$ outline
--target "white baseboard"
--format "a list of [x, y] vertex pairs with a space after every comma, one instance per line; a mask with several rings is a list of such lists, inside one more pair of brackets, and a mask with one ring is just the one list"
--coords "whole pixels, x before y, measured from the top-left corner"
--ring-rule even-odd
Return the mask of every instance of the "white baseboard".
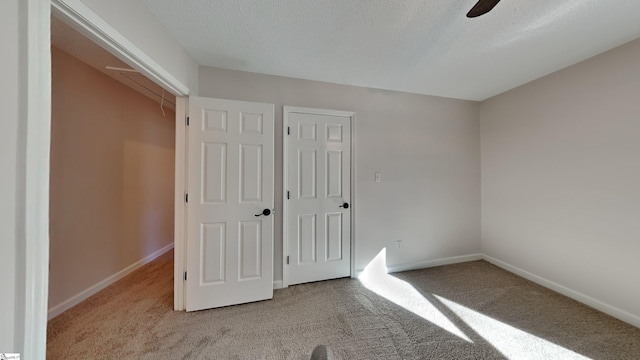
[[123, 278], [144, 265], [154, 260], [168, 251], [174, 248], [174, 243], [171, 243], [155, 252], [142, 259], [122, 270], [114, 274], [92, 286], [84, 290], [59, 304], [51, 307], [48, 311], [48, 320], [52, 319], [95, 294], [101, 290]]
[[274, 281], [273, 282], [273, 288], [274, 290], [278, 289], [282, 289], [283, 287], [283, 281], [281, 280], [276, 280]]
[[[403, 264], [393, 265], [387, 266], [387, 272], [392, 273], [406, 271], [423, 269], [433, 267], [453, 264], [473, 261], [482, 260], [484, 255], [479, 253], [477, 254], [472, 254], [439, 259], [427, 260], [418, 262]], [[360, 276], [364, 269], [357, 269], [356, 272], [356, 278]]]
[[392, 273], [406, 271], [415, 270], [433, 267], [453, 264], [473, 261], [482, 260], [483, 256], [482, 254], [472, 254], [468, 255], [458, 256], [452, 257], [439, 259], [429, 260], [419, 262], [387, 266], [388, 270], [388, 273]]
[[487, 255], [483, 255], [483, 259], [501, 268], [531, 281], [575, 300], [600, 311], [639, 328], [640, 326], [640, 317], [584, 294], [576, 291], [537, 275]]

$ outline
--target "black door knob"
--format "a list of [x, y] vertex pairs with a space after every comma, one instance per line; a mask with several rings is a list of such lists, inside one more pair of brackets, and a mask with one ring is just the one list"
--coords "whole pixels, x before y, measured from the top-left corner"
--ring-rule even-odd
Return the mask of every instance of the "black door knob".
[[341, 207], [345, 209], [348, 209], [349, 208], [349, 204], [346, 202], [344, 203], [338, 207]]
[[271, 210], [269, 209], [265, 209], [261, 212], [263, 213], [257, 214], [255, 215], [256, 217], [264, 215], [265, 216], [269, 216], [271, 214]]

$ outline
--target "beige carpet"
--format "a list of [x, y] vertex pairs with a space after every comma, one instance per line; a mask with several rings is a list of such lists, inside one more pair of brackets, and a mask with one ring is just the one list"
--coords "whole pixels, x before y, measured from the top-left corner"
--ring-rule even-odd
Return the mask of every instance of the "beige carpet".
[[172, 311], [173, 254], [169, 253], [51, 321], [48, 327], [48, 359], [308, 359], [316, 345], [325, 343], [337, 359], [640, 359], [640, 330], [502, 270], [484, 261], [480, 261], [388, 275], [386, 284], [391, 287], [377, 293], [365, 287], [358, 279], [343, 279], [295, 286], [275, 291], [274, 300], [191, 313]]

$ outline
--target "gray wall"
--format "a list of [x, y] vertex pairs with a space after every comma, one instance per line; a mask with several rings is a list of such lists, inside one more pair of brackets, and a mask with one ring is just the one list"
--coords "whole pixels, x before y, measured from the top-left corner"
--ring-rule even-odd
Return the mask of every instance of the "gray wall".
[[49, 308], [52, 309], [102, 281], [173, 243], [174, 193], [175, 113], [165, 108], [166, 118], [162, 115], [159, 104], [58, 49], [52, 48], [52, 111], [50, 201], [50, 265]]
[[584, 300], [604, 304], [603, 308], [640, 326], [640, 288], [637, 277], [640, 272], [640, 189], [640, 39], [486, 101], [481, 104], [482, 148], [482, 249], [485, 254], [585, 296]]
[[0, 254], [2, 254], [2, 271], [0, 271], [0, 288], [2, 292], [0, 299], [0, 318], [2, 322], [0, 329], [0, 351], [10, 352], [18, 349], [14, 345], [14, 335], [16, 331], [16, 324], [23, 320], [16, 318], [16, 297], [19, 292], [19, 285], [16, 281], [17, 275], [17, 235], [18, 173], [18, 143], [19, 103], [20, 99], [18, 89], [19, 82], [18, 71], [19, 38], [18, 25], [19, 14], [17, 0], [3, 2], [3, 10], [0, 15], [0, 41], [3, 45], [3, 54], [0, 58], [0, 65], [3, 70], [0, 85], [0, 99], [3, 111], [3, 118], [0, 122], [0, 167], [4, 174], [0, 179], [0, 236]]
[[[480, 253], [480, 211], [480, 175], [478, 103], [466, 101], [332, 84], [274, 76], [200, 67], [199, 96], [270, 103], [276, 106], [276, 179], [275, 279], [282, 279], [282, 124], [282, 106], [286, 105], [352, 111], [356, 112], [355, 135], [356, 189], [358, 198], [352, 199], [356, 212], [356, 269], [363, 269], [383, 248], [387, 247], [387, 262], [389, 266], [408, 264], [442, 258]], [[374, 183], [375, 171], [382, 171], [382, 183]], [[402, 249], [395, 249], [395, 240], [403, 240]]]

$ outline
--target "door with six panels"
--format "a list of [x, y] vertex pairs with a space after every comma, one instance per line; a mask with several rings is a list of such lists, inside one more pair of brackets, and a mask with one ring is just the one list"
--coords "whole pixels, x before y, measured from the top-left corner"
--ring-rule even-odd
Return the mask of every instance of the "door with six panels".
[[188, 153], [187, 252], [186, 264], [187, 272], [185, 301], [187, 311], [211, 308], [268, 299], [273, 297], [274, 155], [274, 105], [248, 102], [196, 97], [189, 97]]
[[284, 254], [285, 258], [284, 284], [289, 285], [350, 276], [351, 266], [351, 128], [353, 113], [340, 111], [289, 107], [285, 107], [283, 112], [285, 132], [284, 176], [285, 206], [284, 232], [285, 236]]

